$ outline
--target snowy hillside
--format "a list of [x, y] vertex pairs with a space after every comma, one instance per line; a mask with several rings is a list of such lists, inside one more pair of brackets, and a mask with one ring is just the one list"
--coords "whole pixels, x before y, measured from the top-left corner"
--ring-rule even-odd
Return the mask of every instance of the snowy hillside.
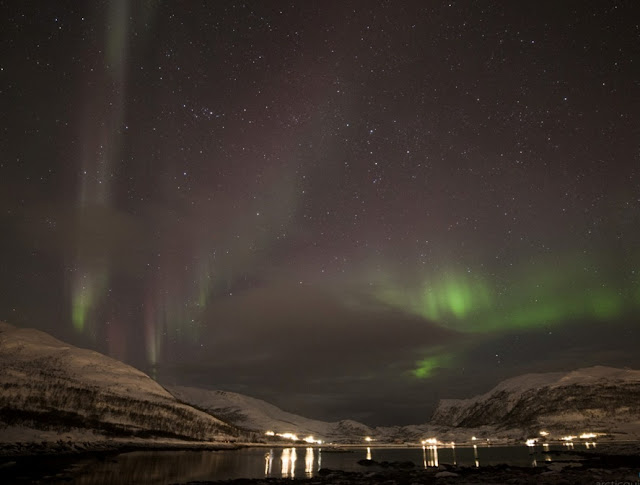
[[163, 388], [145, 374], [125, 364], [95, 352], [70, 346], [42, 332], [31, 329], [21, 329], [0, 322], [0, 427], [0, 442], [16, 440], [15, 429], [43, 430], [43, 437], [51, 431], [76, 431], [96, 433], [105, 436], [158, 437], [210, 441], [227, 438], [235, 429], [212, 416], [179, 402]]
[[469, 439], [474, 434], [483, 435], [483, 430], [464, 430], [426, 424], [405, 426], [373, 427], [351, 420], [344, 420], [336, 422], [327, 422], [306, 418], [283, 410], [267, 402], [237, 393], [176, 386], [166, 386], [168, 390], [180, 400], [189, 403], [241, 428], [250, 430], [263, 437], [266, 431], [282, 434], [289, 433], [297, 435], [301, 440], [309, 435], [326, 442], [363, 444], [366, 437], [372, 438], [376, 444], [391, 443], [418, 443], [422, 440], [436, 435], [449, 441], [454, 440]]
[[307, 418], [287, 412], [267, 402], [237, 393], [176, 386], [167, 386], [168, 390], [179, 400], [189, 403], [241, 428], [251, 430], [263, 435], [268, 431], [281, 434], [290, 433], [297, 435], [300, 439], [309, 436], [326, 441], [352, 441], [361, 442], [364, 437], [373, 435], [375, 431], [363, 424], [349, 420], [345, 420], [331, 423]]
[[640, 371], [597, 366], [568, 372], [523, 375], [504, 381], [485, 394], [468, 399], [458, 400], [444, 400], [440, 402], [431, 419], [431, 425], [462, 427], [493, 426], [499, 429], [536, 429], [547, 428], [561, 432], [573, 432], [582, 429], [611, 433], [621, 438], [626, 434], [631, 438], [640, 427]]

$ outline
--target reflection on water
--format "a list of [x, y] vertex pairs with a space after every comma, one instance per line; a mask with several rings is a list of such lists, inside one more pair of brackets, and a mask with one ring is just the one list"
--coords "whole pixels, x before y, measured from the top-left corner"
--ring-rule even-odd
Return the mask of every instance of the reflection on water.
[[308, 447], [306, 450], [305, 457], [305, 475], [309, 478], [313, 477], [314, 468], [313, 470], [314, 460], [314, 451], [312, 447]]
[[[398, 448], [361, 447], [342, 452], [334, 450], [323, 457], [321, 449], [313, 446], [278, 448], [249, 448], [238, 450], [210, 451], [179, 451], [131, 452], [99, 459], [93, 458], [82, 458], [75, 461], [69, 461], [65, 473], [69, 480], [79, 485], [136, 483], [141, 485], [148, 484], [164, 484], [244, 478], [311, 478], [323, 467], [348, 471], [364, 471], [358, 461], [365, 458], [379, 462], [412, 461], [426, 469], [445, 464], [476, 467], [503, 464], [519, 466], [537, 466], [552, 459], [551, 451], [566, 451], [569, 447], [563, 444], [543, 444], [530, 447], [524, 446], [481, 446], [458, 447], [451, 445], [438, 447], [434, 445]], [[576, 443], [573, 449], [586, 449], [585, 443]], [[38, 471], [37, 466], [34, 466], [34, 476]]]
[[431, 446], [427, 447], [423, 446], [423, 460], [424, 468], [431, 467], [439, 467], [438, 460], [438, 450], [437, 446]]
[[273, 457], [274, 453], [273, 450], [269, 450], [269, 452], [265, 454], [265, 476], [267, 476], [271, 475], [272, 471]]
[[[279, 449], [281, 465], [279, 475], [273, 473], [273, 462], [275, 453], [274, 449], [270, 449], [268, 453], [265, 453], [265, 461], [264, 476], [269, 477], [296, 478], [297, 447]], [[316, 449], [312, 447], [305, 448], [304, 469], [305, 476], [309, 478], [313, 476], [321, 468], [321, 449]]]
[[281, 471], [281, 477], [286, 478], [295, 478], [295, 465], [297, 456], [296, 455], [296, 448], [286, 448], [282, 450], [281, 459], [282, 464]]

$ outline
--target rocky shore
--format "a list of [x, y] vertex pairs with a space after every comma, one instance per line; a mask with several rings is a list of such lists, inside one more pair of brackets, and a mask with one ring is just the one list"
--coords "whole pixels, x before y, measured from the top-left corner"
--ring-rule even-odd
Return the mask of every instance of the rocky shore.
[[372, 485], [376, 484], [389, 485], [450, 484], [540, 484], [544, 485], [561, 484], [566, 485], [599, 484], [638, 484], [638, 468], [622, 467], [618, 469], [570, 467], [560, 469], [549, 467], [530, 468], [502, 466], [489, 466], [491, 467], [444, 470], [396, 470], [361, 472], [347, 472], [335, 470], [323, 469], [320, 474], [311, 478], [294, 479], [286, 478], [240, 479], [221, 481], [186, 482], [190, 485], [310, 485]]

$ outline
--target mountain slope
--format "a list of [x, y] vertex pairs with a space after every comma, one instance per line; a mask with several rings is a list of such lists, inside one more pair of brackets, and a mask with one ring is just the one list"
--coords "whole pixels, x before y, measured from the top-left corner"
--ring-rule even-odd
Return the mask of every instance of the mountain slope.
[[361, 442], [364, 437], [374, 435], [374, 430], [363, 424], [350, 420], [344, 420], [332, 423], [307, 418], [287, 412], [267, 402], [237, 393], [176, 386], [167, 386], [168, 390], [178, 399], [198, 407], [239, 427], [263, 434], [267, 431], [272, 431], [278, 433], [292, 433], [298, 435], [300, 439], [312, 434], [317, 439], [333, 441], [354, 441]]
[[431, 424], [456, 427], [494, 426], [499, 429], [538, 429], [542, 427], [570, 432], [583, 428], [594, 430], [626, 432], [631, 431], [640, 425], [640, 371], [597, 366], [573, 371], [538, 374], [528, 374], [503, 381], [487, 393], [468, 399], [454, 400], [441, 400], [431, 419]]
[[31, 329], [20, 329], [0, 321], [0, 429], [15, 426], [45, 431], [88, 430], [110, 436], [159, 437], [207, 441], [226, 438], [236, 431], [231, 426], [205, 413], [179, 402], [163, 388], [145, 374], [127, 365], [95, 352], [70, 346], [42, 332]]

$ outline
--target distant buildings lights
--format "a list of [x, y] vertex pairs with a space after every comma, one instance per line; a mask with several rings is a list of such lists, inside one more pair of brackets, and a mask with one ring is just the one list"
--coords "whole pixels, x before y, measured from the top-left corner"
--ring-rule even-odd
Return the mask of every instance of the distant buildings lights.
[[283, 438], [288, 439], [295, 441], [298, 441], [299, 439], [297, 435], [292, 433], [277, 433], [276, 435]]
[[527, 446], [532, 447], [536, 445], [537, 439], [527, 439], [525, 443]]
[[[287, 432], [288, 433], [277, 433], [273, 431], [266, 431], [265, 434], [267, 436], [276, 436], [281, 438], [288, 439], [294, 441], [299, 441], [299, 437], [296, 434]], [[317, 443], [319, 444], [322, 443], [320, 440], [314, 440], [313, 436], [310, 436], [304, 439], [307, 443], [311, 443], [311, 441], [306, 441], [311, 438], [313, 443]]]
[[596, 438], [598, 434], [594, 433], [583, 433], [579, 436], [581, 440], [582, 439], [589, 439]]
[[540, 431], [539, 433], [540, 435], [545, 437], [549, 435], [549, 432], [545, 431]]
[[368, 436], [364, 438], [365, 441], [369, 443], [374, 440], [370, 437]]

